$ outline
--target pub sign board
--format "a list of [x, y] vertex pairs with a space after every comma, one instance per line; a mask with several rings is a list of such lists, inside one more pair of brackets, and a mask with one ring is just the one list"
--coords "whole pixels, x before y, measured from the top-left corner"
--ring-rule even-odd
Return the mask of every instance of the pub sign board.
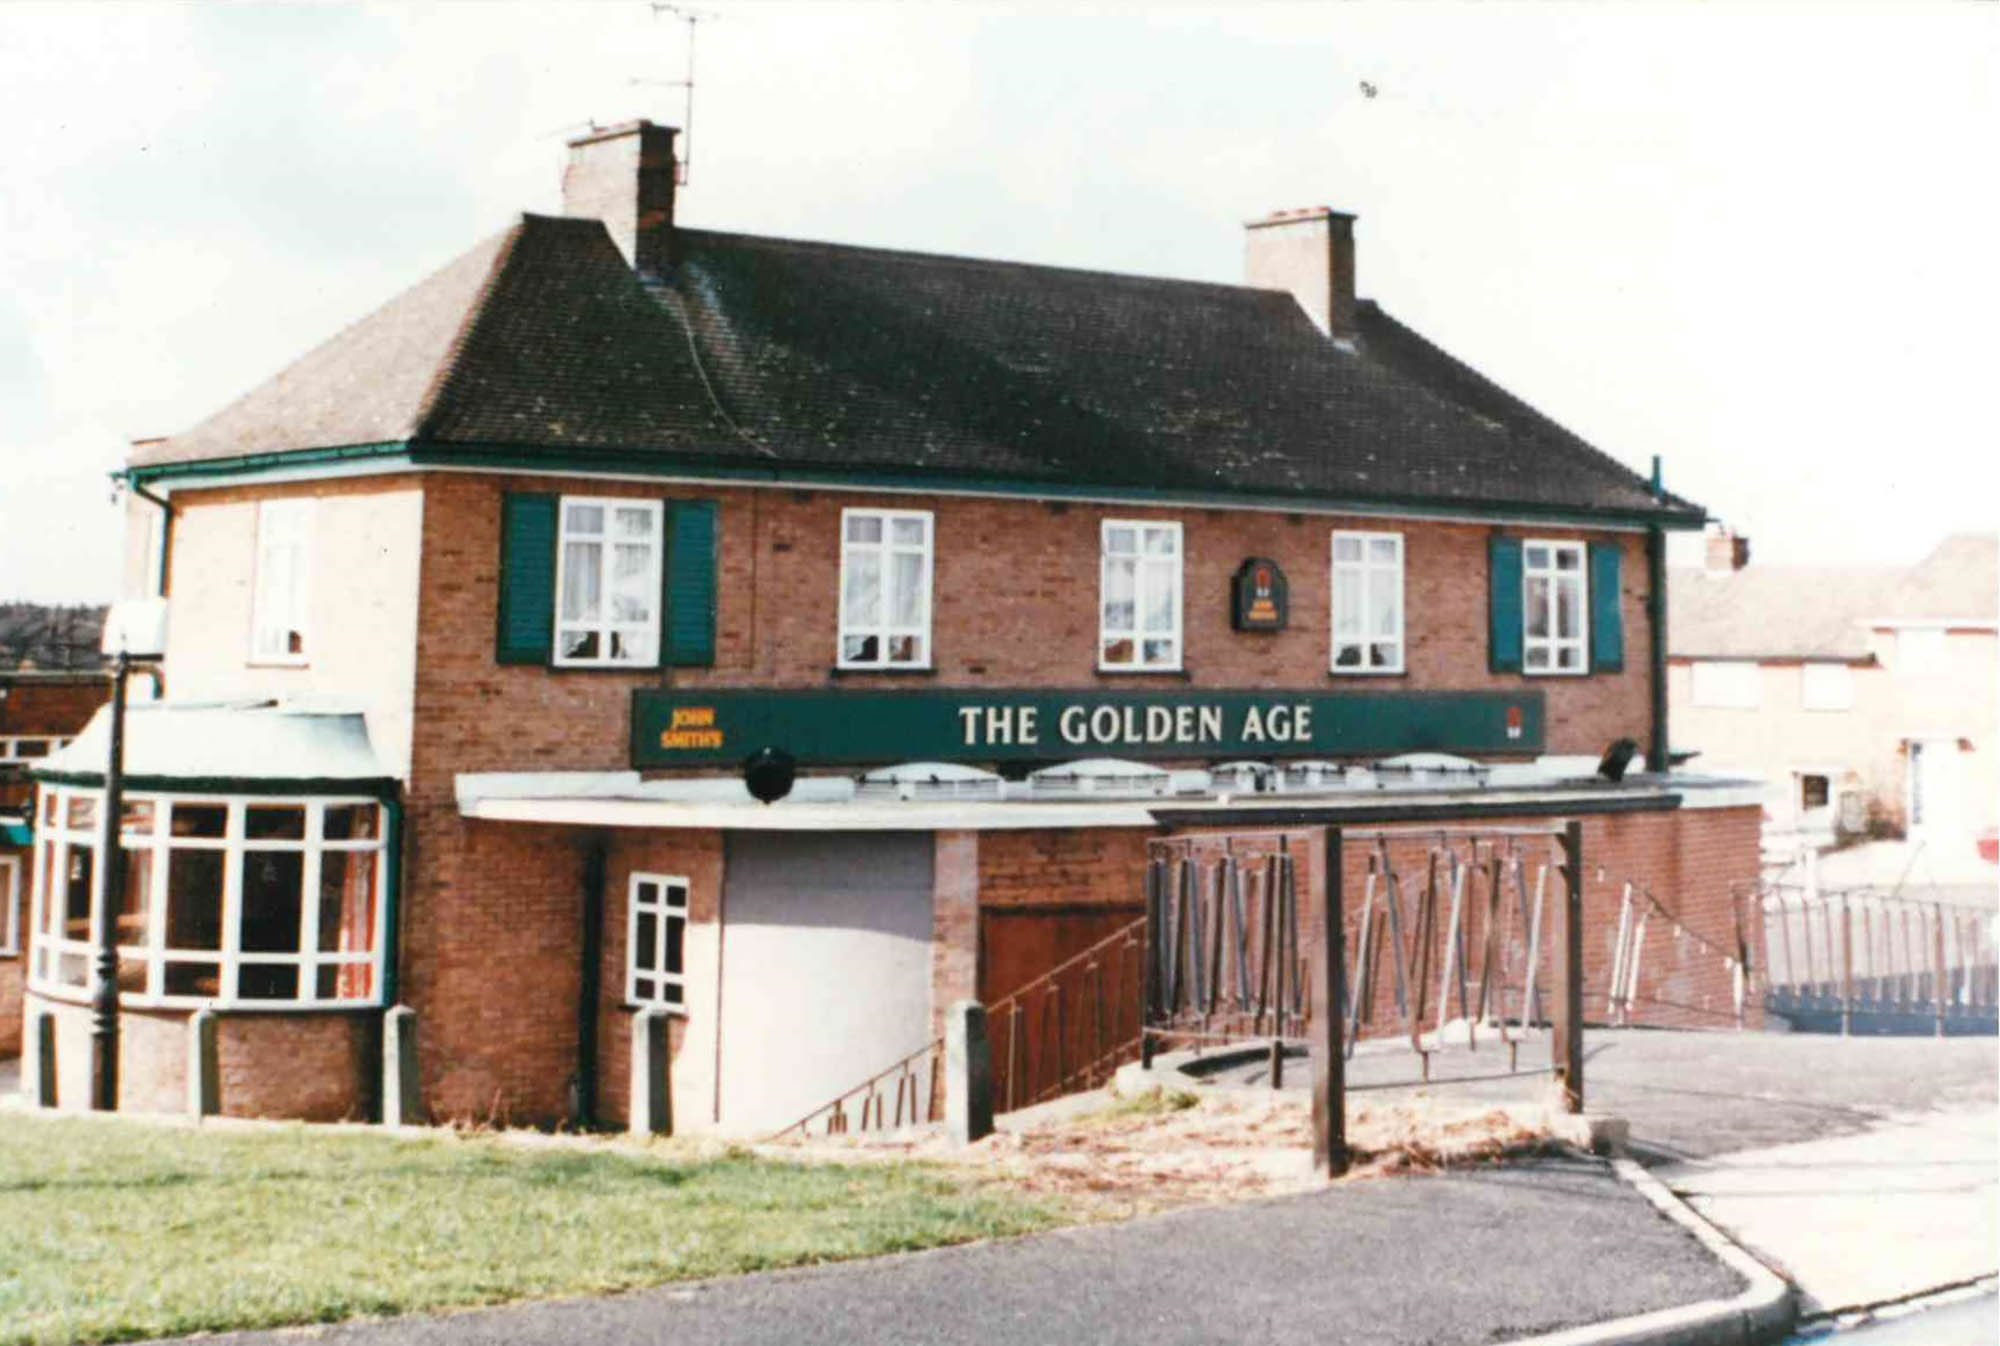
[[1231, 611], [1233, 628], [1241, 632], [1276, 632], [1284, 629], [1288, 619], [1288, 586], [1282, 569], [1269, 558], [1253, 557], [1244, 561], [1233, 577]]
[[1540, 689], [1498, 692], [1148, 691], [958, 689], [907, 691], [789, 690], [695, 690], [647, 688], [633, 692], [630, 748], [634, 769], [735, 766], [760, 748], [782, 749], [803, 765], [852, 765], [931, 760], [976, 762], [1051, 761], [1088, 757], [1205, 759], [1376, 756], [1412, 752], [1539, 754], [1544, 748], [1544, 700]]

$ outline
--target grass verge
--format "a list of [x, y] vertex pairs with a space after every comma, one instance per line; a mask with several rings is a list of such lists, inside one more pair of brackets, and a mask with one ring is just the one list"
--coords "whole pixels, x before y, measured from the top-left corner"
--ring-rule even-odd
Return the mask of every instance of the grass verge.
[[740, 1154], [628, 1153], [590, 1145], [524, 1145], [489, 1136], [400, 1137], [300, 1127], [250, 1131], [200, 1130], [14, 1114], [0, 1128], [0, 1343], [93, 1342], [316, 1322], [543, 1297], [600, 1293], [678, 1280], [902, 1251], [1035, 1231], [1073, 1218], [1059, 1201], [1017, 1196], [918, 1164], [794, 1164]]

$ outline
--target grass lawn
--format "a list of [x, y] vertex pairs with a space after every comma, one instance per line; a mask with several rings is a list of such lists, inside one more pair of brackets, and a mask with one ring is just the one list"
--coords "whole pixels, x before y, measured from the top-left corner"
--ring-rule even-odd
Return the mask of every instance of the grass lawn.
[[11, 1113], [0, 1117], [0, 1343], [96, 1342], [214, 1330], [307, 1323], [540, 1296], [589, 1294], [683, 1279], [922, 1248], [1043, 1229], [1070, 1218], [1055, 1201], [1016, 1196], [914, 1164], [795, 1165], [742, 1155], [688, 1157], [668, 1144], [654, 1154], [617, 1153], [595, 1146], [535, 1145], [445, 1134], [417, 1139], [319, 1129], [201, 1130]]

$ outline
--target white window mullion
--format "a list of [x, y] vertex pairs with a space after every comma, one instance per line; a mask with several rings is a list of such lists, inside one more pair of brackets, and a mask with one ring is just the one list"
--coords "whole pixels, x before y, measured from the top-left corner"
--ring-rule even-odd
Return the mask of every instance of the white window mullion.
[[324, 817], [324, 803], [308, 802], [305, 808], [304, 822], [306, 843], [301, 868], [301, 924], [299, 947], [303, 960], [297, 994], [300, 1000], [308, 1003], [317, 1002], [318, 939], [319, 935]]
[[240, 926], [242, 911], [242, 887], [245, 850], [245, 802], [236, 799], [227, 805], [226, 837], [229, 843], [224, 851], [224, 888], [221, 909], [222, 928], [220, 941], [217, 998], [220, 1003], [231, 1004], [237, 999], [240, 962]]

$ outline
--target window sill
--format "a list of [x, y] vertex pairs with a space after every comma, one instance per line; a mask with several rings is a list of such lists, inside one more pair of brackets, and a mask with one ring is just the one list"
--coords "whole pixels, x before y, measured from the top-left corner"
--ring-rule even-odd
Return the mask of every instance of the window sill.
[[[277, 1001], [222, 1001], [205, 997], [148, 996], [127, 991], [120, 996], [120, 1010], [188, 1012], [205, 1009], [219, 1015], [243, 1016], [248, 1015], [351, 1013], [380, 1013], [384, 1007], [380, 1000], [308, 1003]], [[93, 994], [88, 988], [50, 987], [29, 981], [27, 991], [44, 1000], [86, 1007], [92, 1003]]]
[[834, 679], [875, 676], [900, 677], [937, 677], [940, 671], [934, 666], [894, 665], [837, 665], [828, 669], [828, 677]]
[[1333, 669], [1328, 672], [1328, 679], [1335, 681], [1359, 679], [1400, 679], [1409, 677], [1409, 670], [1405, 669]]
[[1129, 677], [1158, 677], [1186, 681], [1192, 681], [1193, 673], [1184, 667], [1158, 668], [1115, 666], [1108, 667], [1100, 665], [1096, 670], [1097, 675], [1104, 677], [1124, 678]]
[[622, 1001], [617, 1008], [622, 1012], [635, 1015], [654, 1009], [663, 1010], [669, 1017], [680, 1018], [688, 1018], [688, 1011], [684, 1005], [675, 1005]]
[[311, 667], [309, 657], [289, 658], [267, 657], [252, 657], [246, 660], [246, 667], [253, 668], [307, 668]]

